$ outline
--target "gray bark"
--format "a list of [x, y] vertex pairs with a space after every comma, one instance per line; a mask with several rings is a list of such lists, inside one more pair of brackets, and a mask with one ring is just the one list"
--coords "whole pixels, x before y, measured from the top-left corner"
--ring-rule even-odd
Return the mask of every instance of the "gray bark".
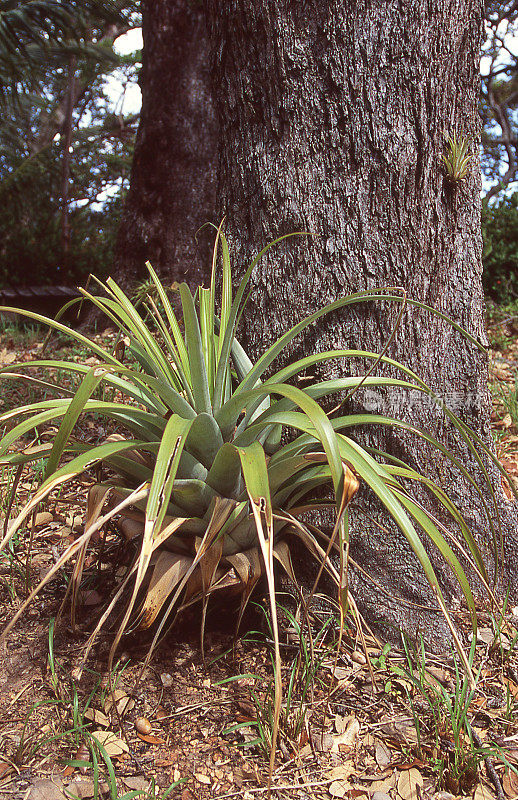
[[[228, 0], [223, 4], [207, 0], [213, 46], [213, 70], [220, 127], [218, 216], [225, 216], [235, 266], [242, 269], [252, 253], [277, 236], [299, 230], [309, 231], [315, 236], [287, 242], [261, 261], [253, 277], [253, 292], [242, 333], [253, 353], [257, 354], [300, 318], [345, 293], [374, 287], [403, 286], [410, 296], [444, 312], [485, 342], [481, 285], [480, 174], [475, 162], [466, 180], [449, 184], [441, 165], [446, 133], [471, 136], [475, 154], [480, 133], [477, 109], [479, 94], [478, 60], [482, 31], [483, 1], [361, 0], [345, 3], [334, 0]], [[408, 309], [387, 354], [411, 366], [490, 444], [487, 359], [444, 322], [423, 312]], [[410, 612], [405, 602], [435, 605], [403, 538], [393, 531], [389, 538], [359, 512], [353, 518], [353, 556], [395, 599], [391, 600], [358, 574], [352, 582], [355, 595], [369, 618], [397, 626]], [[395, 454], [442, 484], [470, 522], [489, 561], [488, 526], [479, 500], [446, 462], [408, 434], [356, 431], [359, 440]], [[291, 357], [337, 346], [379, 350], [390, 334], [396, 311], [382, 302], [325, 319], [296, 341]], [[482, 478], [474, 461], [438, 408], [401, 394], [374, 398], [378, 409], [418, 424], [452, 448], [480, 483]], [[516, 588], [516, 518], [513, 506], [505, 498], [495, 469], [491, 473], [503, 519], [507, 555], [504, 582]], [[412, 624], [440, 633], [439, 615], [411, 606]], [[450, 575], [435, 559], [442, 586], [450, 600], [458, 594]], [[365, 491], [359, 503], [374, 519], [380, 516]], [[334, 375], [348, 368], [341, 363], [334, 366]]]
[[142, 3], [144, 48], [142, 69], [139, 80], [143, 93], [143, 100], [129, 190], [116, 248], [114, 274], [123, 283], [131, 283], [145, 276], [145, 263], [148, 259], [158, 271], [171, 279], [197, 285], [210, 273], [210, 242], [214, 240], [207, 229], [196, 238], [196, 231], [207, 222], [212, 222], [215, 204], [215, 169], [217, 138], [217, 123], [212, 104], [205, 16], [200, 5], [189, 0], [147, 0]]

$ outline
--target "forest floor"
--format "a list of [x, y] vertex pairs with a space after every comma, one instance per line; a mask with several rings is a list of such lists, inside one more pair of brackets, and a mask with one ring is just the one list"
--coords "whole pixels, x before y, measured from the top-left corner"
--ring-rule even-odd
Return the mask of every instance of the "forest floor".
[[[187, 616], [161, 647], [144, 673], [140, 671], [148, 642], [139, 634], [128, 637], [116, 667], [107, 675], [106, 662], [109, 639], [101, 639], [81, 677], [77, 671], [89, 618], [102, 602], [97, 589], [85, 590], [79, 628], [72, 632], [65, 618], [54, 633], [53, 622], [66, 587], [66, 573], [59, 573], [27, 611], [2, 646], [0, 665], [0, 797], [16, 800], [61, 800], [65, 797], [87, 798], [164, 797], [198, 800], [206, 798], [266, 798], [273, 690], [270, 641], [264, 613], [253, 608], [244, 627], [249, 632], [234, 644], [226, 612], [216, 607], [209, 620], [203, 661], [195, 618]], [[481, 607], [474, 660], [477, 688], [471, 693], [451, 654], [440, 657], [383, 645], [367, 638], [368, 665], [354, 626], [347, 621], [339, 657], [333, 627], [320, 618], [313, 631], [315, 639], [313, 656], [293, 629], [283, 634], [284, 707], [271, 793], [277, 798], [359, 798], [363, 800], [448, 800], [467, 796], [480, 800], [518, 798], [518, 609], [507, 605], [503, 617]], [[43, 577], [80, 528], [88, 484], [87, 479], [72, 486], [35, 519], [35, 533], [27, 560], [28, 543], [20, 538], [0, 560], [0, 623], [3, 627], [23, 601], [27, 587]], [[493, 423], [499, 457], [518, 486], [518, 332], [499, 322], [491, 330], [492, 360]], [[0, 333], [0, 366], [39, 357], [42, 345], [38, 334]], [[9, 395], [0, 399], [0, 411], [34, 400], [24, 385], [13, 383]], [[21, 506], [39, 476], [25, 473], [16, 491], [15, 506]], [[102, 436], [99, 420], [87, 421], [84, 438]], [[468, 641], [470, 624], [466, 614], [456, 620]], [[6, 490], [13, 476], [0, 471], [0, 482]], [[68, 347], [61, 354], [78, 359], [85, 355]], [[5, 494], [0, 501], [0, 522], [7, 512]]]

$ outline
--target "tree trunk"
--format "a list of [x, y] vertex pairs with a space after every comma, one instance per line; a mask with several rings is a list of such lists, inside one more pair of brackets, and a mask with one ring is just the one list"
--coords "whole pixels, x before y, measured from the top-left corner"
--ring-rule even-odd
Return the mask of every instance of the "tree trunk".
[[145, 263], [148, 259], [157, 270], [169, 279], [198, 284], [210, 270], [210, 245], [214, 239], [206, 228], [196, 239], [196, 231], [207, 222], [213, 222], [215, 203], [215, 165], [217, 141], [217, 125], [211, 96], [205, 16], [199, 4], [184, 0], [146, 0], [142, 3], [144, 48], [142, 69], [139, 81], [142, 88], [143, 100], [131, 177], [131, 183], [116, 247], [114, 274], [122, 283], [131, 283], [145, 276]]
[[[215, 92], [220, 124], [219, 217], [225, 215], [234, 263], [242, 269], [253, 252], [280, 235], [304, 229], [315, 236], [288, 240], [263, 259], [256, 270], [243, 335], [255, 355], [306, 314], [348, 292], [383, 286], [404, 286], [409, 296], [445, 313], [485, 342], [481, 281], [480, 174], [475, 160], [464, 180], [449, 183], [442, 165], [446, 133], [469, 136], [476, 155], [479, 133], [478, 105], [479, 91], [478, 58], [481, 41], [483, 1], [460, 0], [456, 3], [385, 0], [344, 2], [319, 0], [298, 3], [285, 0], [207, 0], [213, 45]], [[487, 359], [440, 318], [408, 309], [387, 354], [412, 367], [490, 446]], [[364, 515], [380, 520], [366, 493], [352, 522], [352, 554], [377, 584], [356, 573], [352, 586], [368, 618], [398, 626], [411, 607], [413, 622], [440, 634], [439, 616], [418, 607], [435, 605], [402, 537], [383, 532]], [[479, 498], [449, 465], [408, 433], [357, 431], [358, 439], [397, 456], [442, 484], [471, 524], [489, 559], [488, 527]], [[397, 310], [381, 303], [340, 312], [306, 331], [293, 348], [292, 356], [338, 347], [352, 347], [379, 351], [392, 330]], [[404, 393], [368, 394], [369, 407], [415, 423], [449, 446], [481, 484], [481, 475], [474, 459], [436, 406]], [[514, 509], [504, 496], [499, 475], [490, 468], [506, 534], [506, 581], [516, 567], [516, 523]], [[441, 582], [450, 600], [458, 594], [448, 572], [434, 559]], [[333, 374], [351, 368], [338, 363]], [[375, 588], [380, 583], [393, 598]]]

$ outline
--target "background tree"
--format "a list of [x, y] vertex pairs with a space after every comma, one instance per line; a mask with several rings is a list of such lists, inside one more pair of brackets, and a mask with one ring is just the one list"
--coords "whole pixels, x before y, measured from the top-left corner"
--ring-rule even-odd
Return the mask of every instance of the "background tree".
[[144, 52], [140, 81], [143, 91], [141, 119], [136, 142], [130, 189], [116, 248], [115, 275], [123, 283], [137, 280], [144, 272], [144, 262], [149, 259], [158, 271], [175, 281], [187, 280], [195, 285], [202, 282], [209, 268], [209, 238], [207, 230], [196, 237], [197, 230], [214, 216], [216, 189], [217, 124], [214, 111], [209, 67], [207, 31], [202, 5], [185, 0], [142, 0]]
[[[427, 8], [418, 0], [405, 3], [340, 3], [231, 0], [223, 6], [207, 1], [214, 56], [214, 95], [221, 123], [217, 219], [224, 214], [236, 264], [242, 264], [267, 241], [294, 230], [306, 230], [316, 235], [267, 254], [253, 276], [252, 303], [242, 331], [252, 351], [258, 352], [306, 314], [346, 292], [382, 286], [403, 286], [411, 296], [444, 312], [484, 340], [481, 281], [480, 178], [475, 160], [465, 180], [452, 183], [443, 171], [444, 132], [472, 135], [479, 130], [477, 57], [482, 39], [482, 2], [463, 0], [454, 7]], [[423, 313], [406, 312], [388, 354], [411, 365], [491, 446], [486, 360], [446, 324]], [[395, 598], [429, 605], [431, 600], [404, 543], [376, 527], [377, 513], [366, 495], [353, 524], [353, 552], [357, 561]], [[337, 316], [332, 325], [314, 326], [297, 344], [295, 355], [338, 347], [359, 347], [376, 351], [391, 337], [395, 310], [378, 306]], [[450, 492], [487, 548], [487, 530], [480, 503], [451, 469], [412, 437], [391, 432], [377, 435], [358, 431], [373, 446], [421, 467]], [[478, 479], [477, 465], [451, 432], [439, 408], [416, 403], [402, 394], [397, 402], [406, 409], [406, 417], [451, 447]], [[357, 577], [355, 589], [371, 619], [381, 616], [396, 624], [409, 611]], [[516, 532], [514, 514], [507, 517], [507, 568], [515, 566]], [[369, 398], [370, 405], [390, 415], [392, 400], [380, 394]], [[495, 489], [505, 514], [505, 502], [498, 475], [493, 474]], [[414, 605], [412, 619], [430, 622]], [[454, 591], [448, 575], [442, 571], [443, 585]]]
[[486, 5], [486, 25], [487, 39], [484, 47], [482, 63], [482, 79], [481, 112], [484, 126], [482, 140], [482, 171], [487, 184], [486, 201], [488, 202], [514, 184], [518, 178], [518, 55], [515, 42], [518, 29], [518, 5], [515, 0], [494, 0]]

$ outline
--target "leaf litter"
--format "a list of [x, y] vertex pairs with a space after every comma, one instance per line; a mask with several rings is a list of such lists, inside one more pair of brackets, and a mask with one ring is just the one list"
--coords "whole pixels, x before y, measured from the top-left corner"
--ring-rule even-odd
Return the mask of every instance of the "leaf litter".
[[[67, 630], [56, 641], [60, 688], [58, 694], [48, 667], [48, 620], [55, 612], [63, 588], [57, 579], [46, 590], [6, 645], [0, 671], [0, 799], [59, 800], [72, 794], [77, 797], [109, 796], [106, 769], [95, 787], [91, 769], [66, 765], [78, 751], [78, 741], [63, 733], [73, 722], [71, 686], [82, 704], [89, 702], [80, 725], [99, 742], [113, 761], [119, 790], [146, 790], [151, 776], [164, 791], [172, 782], [181, 781], [173, 797], [201, 800], [206, 797], [264, 797], [267, 777], [267, 759], [254, 742], [255, 690], [267, 704], [266, 688], [272, 675], [265, 647], [242, 638], [233, 650], [228, 632], [217, 627], [207, 635], [208, 664], [204, 667], [191, 617], [181, 630], [184, 638], [168, 642], [133, 695], [146, 643], [130, 640], [128, 664], [109, 691], [102, 684], [107, 642], [102, 641], [92, 655], [93, 666], [77, 683], [73, 678], [80, 656], [79, 641]], [[442, 756], [447, 764], [452, 752], [452, 739], [447, 727], [434, 739], [430, 714], [410, 681], [392, 674], [389, 667], [376, 669], [377, 690], [371, 686], [366, 660], [353, 629], [344, 639], [344, 656], [319, 670], [312, 699], [304, 705], [305, 721], [296, 741], [283, 734], [272, 785], [281, 797], [362, 798], [376, 800], [451, 800], [455, 797], [442, 786], [438, 761]], [[518, 624], [518, 615], [512, 607], [498, 632], [489, 614], [481, 608], [477, 659], [483, 666], [478, 688], [469, 709], [469, 721], [480, 740], [491, 749], [491, 758], [505, 800], [518, 799], [518, 660], [513, 642]], [[48, 509], [37, 511], [31, 557], [33, 568], [45, 570], [49, 552], [51, 563], [81, 525], [80, 509], [90, 483], [85, 475]], [[0, 564], [1, 621], [7, 620], [23, 595], [26, 576], [11, 565]], [[494, 425], [503, 431], [499, 445], [500, 458], [518, 483], [518, 432], [508, 419]], [[477, 800], [495, 800], [497, 792], [483, 758], [469, 796]], [[427, 685], [439, 684], [451, 688], [452, 666], [447, 659], [427, 664]], [[81, 436], [94, 441], [98, 433], [96, 420], [87, 420]], [[33, 488], [34, 476], [27, 474], [21, 482], [17, 503]], [[109, 580], [112, 568], [109, 559], [89, 566]], [[139, 716], [151, 720], [153, 733], [138, 733], [134, 723]], [[243, 678], [238, 684], [220, 682], [240, 672], [258, 679]], [[0, 356], [4, 365], [16, 360], [0, 344]], [[242, 718], [253, 725], [224, 733]], [[388, 660], [401, 665], [403, 656], [394, 649]], [[28, 360], [35, 355], [28, 352], [15, 357]], [[512, 369], [499, 373], [511, 381]], [[284, 664], [286, 683], [289, 671], [289, 657]], [[379, 646], [371, 641], [372, 656]]]

